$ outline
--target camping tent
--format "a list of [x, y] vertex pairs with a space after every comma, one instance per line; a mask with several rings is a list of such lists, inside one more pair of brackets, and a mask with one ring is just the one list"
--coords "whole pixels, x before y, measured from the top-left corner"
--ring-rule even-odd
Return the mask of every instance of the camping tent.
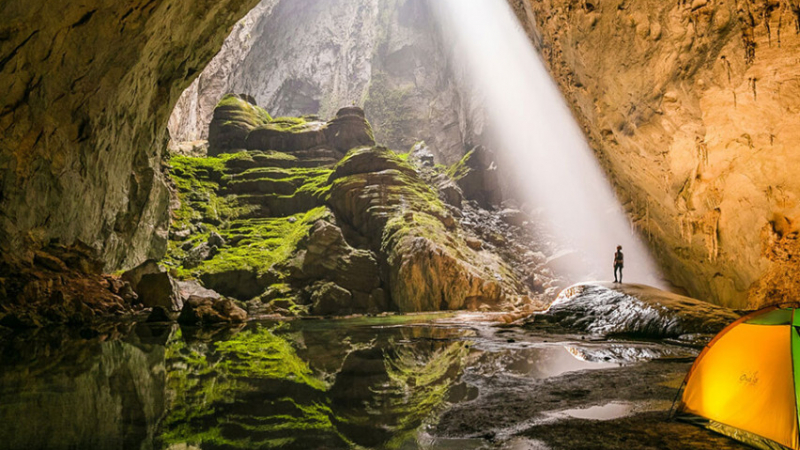
[[800, 326], [800, 310], [770, 307], [745, 316], [730, 325], [718, 334], [699, 355], [686, 377], [683, 395], [678, 410], [678, 416], [761, 449], [800, 449], [800, 437], [798, 433], [798, 412], [800, 388], [800, 334], [796, 327]]

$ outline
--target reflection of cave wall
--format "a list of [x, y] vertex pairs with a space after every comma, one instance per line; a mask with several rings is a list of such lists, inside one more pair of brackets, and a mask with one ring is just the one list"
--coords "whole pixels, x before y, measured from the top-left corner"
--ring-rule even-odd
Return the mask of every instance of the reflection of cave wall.
[[88, 341], [69, 335], [63, 330], [37, 332], [35, 339], [14, 338], [3, 346], [0, 375], [0, 439], [3, 448], [8, 450], [49, 449], [150, 449], [155, 436], [157, 424], [164, 412], [165, 379], [164, 346], [145, 344], [133, 333], [123, 341], [101, 342], [97, 339]]
[[0, 98], [0, 245], [5, 256], [55, 238], [66, 244], [79, 239], [101, 251], [108, 269], [132, 265], [148, 257], [158, 256], [165, 251], [168, 197], [160, 167], [161, 152], [165, 146], [167, 118], [179, 95], [219, 48], [232, 25], [254, 5], [256, 0], [136, 0], [125, 2], [90, 0], [82, 2], [32, 0], [24, 2], [13, 0], [0, 3], [0, 83], [5, 89]]
[[797, 1], [763, 2], [753, 0], [674, 2], [655, 0], [627, 1], [514, 0], [510, 2], [522, 20], [616, 186], [618, 194], [643, 235], [647, 236], [668, 277], [698, 298], [739, 307], [795, 300], [800, 272], [796, 242], [800, 215], [800, 183], [795, 173], [800, 166], [800, 64], [796, 63], [800, 48]]

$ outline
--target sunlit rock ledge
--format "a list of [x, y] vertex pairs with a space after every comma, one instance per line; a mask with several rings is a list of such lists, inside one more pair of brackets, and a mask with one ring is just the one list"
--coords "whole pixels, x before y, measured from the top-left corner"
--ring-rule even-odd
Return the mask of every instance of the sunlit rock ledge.
[[603, 282], [578, 283], [562, 291], [547, 311], [535, 316], [534, 321], [556, 324], [567, 329], [598, 335], [628, 335], [652, 338], [676, 338], [684, 335], [697, 334], [715, 334], [739, 317], [737, 313], [729, 309], [641, 284], [618, 284]]

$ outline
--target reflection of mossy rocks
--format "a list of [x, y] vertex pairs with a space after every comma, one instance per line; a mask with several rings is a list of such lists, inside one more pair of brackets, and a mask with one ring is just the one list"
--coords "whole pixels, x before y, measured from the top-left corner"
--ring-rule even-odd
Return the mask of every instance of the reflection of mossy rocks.
[[245, 140], [249, 132], [257, 127], [270, 122], [271, 118], [265, 110], [255, 105], [253, 97], [242, 95], [226, 94], [216, 106], [212, 120], [209, 127], [209, 146], [208, 153], [210, 157], [235, 149], [245, 148]]

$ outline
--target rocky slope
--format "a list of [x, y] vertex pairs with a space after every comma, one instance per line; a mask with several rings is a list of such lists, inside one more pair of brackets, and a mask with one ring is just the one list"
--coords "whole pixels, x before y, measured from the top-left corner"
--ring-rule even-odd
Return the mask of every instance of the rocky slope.
[[246, 92], [269, 111], [279, 116], [299, 116], [309, 114], [330, 117], [342, 106], [353, 105], [364, 107], [370, 115], [378, 141], [397, 149], [407, 150], [419, 139], [427, 142], [439, 162], [456, 163], [469, 145], [480, 143], [483, 132], [482, 117], [471, 95], [467, 94], [459, 74], [450, 67], [449, 51], [432, 16], [430, 0], [263, 0], [236, 28], [219, 53], [181, 98], [170, 119], [170, 134], [176, 142], [205, 139], [215, 103], [227, 92]]
[[228, 95], [217, 105], [210, 129], [209, 157], [173, 156], [170, 162], [176, 193], [167, 263], [178, 277], [199, 279], [206, 287], [246, 302], [250, 312], [317, 315], [448, 310], [529, 309], [534, 305], [532, 298], [551, 297], [555, 294], [555, 276], [544, 267], [545, 258], [532, 237], [534, 222], [519, 212], [506, 211], [507, 224], [495, 224], [478, 204], [463, 195], [486, 183], [472, 154], [450, 169], [433, 165], [433, 154], [421, 143], [409, 154], [399, 154], [375, 144], [371, 128], [360, 107], [344, 107], [328, 122], [287, 117], [273, 118], [245, 96]]
[[795, 148], [800, 142], [800, 89], [797, 56], [800, 51], [800, 4], [793, 0], [763, 2], [754, 0], [720, 1], [615, 1], [517, 0], [510, 1], [560, 86], [617, 189], [617, 194], [651, 244], [669, 279], [695, 297], [735, 307], [750, 307], [793, 299], [800, 279], [796, 225], [800, 211], [797, 196], [800, 185], [793, 172], [800, 162]]

